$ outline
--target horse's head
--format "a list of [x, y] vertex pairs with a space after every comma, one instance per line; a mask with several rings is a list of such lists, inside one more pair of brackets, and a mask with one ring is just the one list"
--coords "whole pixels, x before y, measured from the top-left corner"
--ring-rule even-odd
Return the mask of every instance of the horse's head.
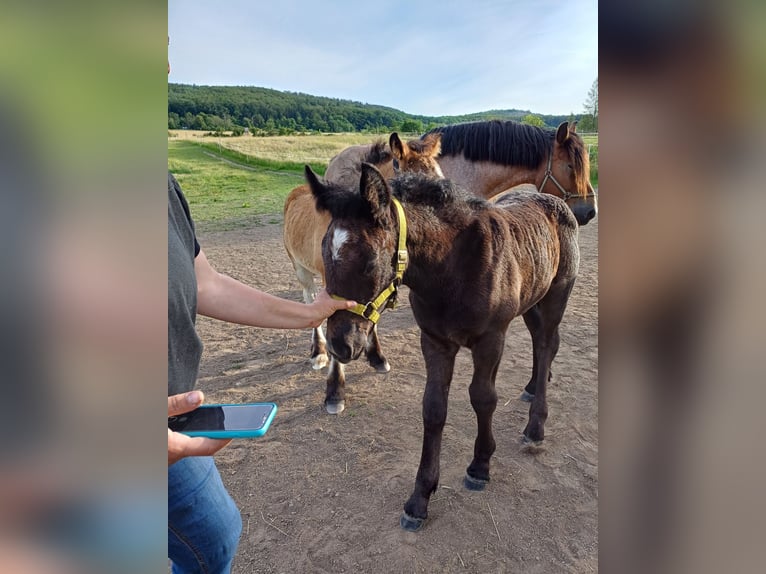
[[580, 225], [584, 225], [597, 215], [597, 198], [590, 182], [590, 167], [588, 151], [581, 137], [575, 133], [576, 122], [564, 122], [558, 126], [554, 140], [552, 153], [549, 157], [545, 175], [540, 186], [539, 191], [560, 197], [566, 201]]
[[[365, 163], [362, 167], [359, 193], [336, 185], [321, 182], [308, 165], [304, 171], [318, 210], [329, 212], [332, 219], [322, 242], [322, 254], [325, 273], [325, 286], [329, 294], [363, 302], [372, 302], [391, 285], [396, 274], [395, 264], [397, 248], [396, 220], [393, 214], [390, 189], [383, 175], [373, 165]], [[351, 311], [339, 311], [329, 318], [327, 324], [327, 344], [329, 352], [342, 363], [357, 359], [365, 348], [374, 326], [374, 322]]]
[[389, 145], [401, 172], [420, 173], [433, 176], [440, 179], [445, 178], [436, 159], [441, 152], [441, 133], [436, 132], [428, 134], [422, 139], [418, 139], [402, 142], [398, 134], [395, 132], [390, 135]]

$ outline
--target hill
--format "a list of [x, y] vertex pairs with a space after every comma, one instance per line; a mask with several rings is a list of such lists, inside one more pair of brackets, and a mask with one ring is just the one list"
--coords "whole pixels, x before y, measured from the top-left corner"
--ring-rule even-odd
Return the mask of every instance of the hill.
[[[531, 112], [527, 110], [495, 110], [459, 116], [426, 116], [409, 114], [393, 108], [347, 100], [255, 87], [233, 86], [201, 86], [169, 83], [168, 88], [168, 129], [192, 129], [241, 133], [246, 127], [252, 132], [267, 135], [285, 135], [297, 132], [365, 132], [383, 133], [393, 131], [420, 133], [439, 125], [491, 119], [506, 119], [519, 120]], [[536, 114], [550, 127], [554, 127], [563, 121], [580, 117], [544, 115]]]

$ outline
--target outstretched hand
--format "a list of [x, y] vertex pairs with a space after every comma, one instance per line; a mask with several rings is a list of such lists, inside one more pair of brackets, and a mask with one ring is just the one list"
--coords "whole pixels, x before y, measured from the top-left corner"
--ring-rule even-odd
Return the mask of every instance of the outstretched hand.
[[316, 327], [320, 325], [324, 319], [330, 316], [335, 312], [339, 310], [347, 310], [353, 308], [357, 303], [351, 300], [338, 300], [333, 298], [327, 293], [325, 289], [321, 289], [318, 293], [316, 299], [308, 306], [313, 308], [316, 312], [317, 316], [316, 320], [312, 321], [311, 327]]
[[[168, 429], [168, 466], [187, 456], [210, 456], [225, 447], [232, 439], [215, 439], [204, 437], [191, 437]], [[185, 413], [195, 409], [204, 402], [204, 394], [200, 391], [193, 391], [168, 397], [168, 417]]]

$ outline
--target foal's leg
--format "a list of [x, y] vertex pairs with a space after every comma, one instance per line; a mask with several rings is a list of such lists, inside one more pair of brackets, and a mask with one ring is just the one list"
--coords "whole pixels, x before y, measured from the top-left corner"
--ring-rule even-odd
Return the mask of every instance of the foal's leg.
[[486, 334], [472, 346], [472, 351], [474, 370], [472, 381], [469, 387], [469, 393], [472, 406], [476, 414], [478, 430], [474, 448], [474, 457], [466, 472], [463, 485], [470, 490], [483, 490], [489, 481], [490, 459], [495, 450], [495, 442], [492, 431], [492, 419], [497, 403], [497, 395], [495, 389], [495, 381], [500, 361], [502, 356], [505, 337], [503, 332]]
[[[534, 400], [538, 367], [538, 363], [537, 354], [533, 352], [533, 358], [532, 373], [529, 381], [521, 395], [520, 399], [525, 402], [532, 402], [533, 398]], [[533, 333], [541, 328], [542, 318], [538, 307], [535, 305], [526, 313], [522, 316], [530, 333]], [[548, 381], [552, 380], [552, 373], [549, 367]], [[553, 352], [554, 358], [558, 350], [558, 344]]]
[[427, 377], [422, 409], [424, 433], [421, 458], [414, 491], [404, 506], [404, 511], [400, 518], [400, 526], [409, 531], [416, 531], [422, 526], [427, 516], [427, 509], [429, 498], [438, 485], [440, 452], [443, 429], [447, 414], [449, 388], [453, 372], [455, 359], [459, 346], [449, 342], [436, 339], [421, 331], [421, 346], [426, 365]]
[[540, 443], [544, 438], [544, 425], [548, 414], [546, 394], [546, 388], [549, 377], [551, 364], [559, 348], [559, 333], [558, 328], [563, 316], [574, 281], [552, 286], [543, 299], [532, 309], [523, 315], [532, 336], [534, 358], [537, 368], [534, 374], [534, 388], [535, 392], [530, 407], [530, 418], [523, 434], [524, 443]]
[[[327, 366], [329, 359], [326, 349], [326, 340], [321, 325], [312, 330], [312, 337], [310, 361], [314, 370], [319, 370]], [[316, 299], [317, 292], [313, 274], [298, 262], [294, 260], [294, 266], [298, 280], [302, 286], [304, 302], [308, 304], [312, 303]]]
[[367, 340], [365, 348], [365, 353], [370, 364], [378, 373], [385, 373], [389, 372], [391, 368], [389, 363], [383, 355], [379, 339], [377, 333], [377, 325], [374, 325], [372, 330]]
[[340, 414], [345, 408], [345, 377], [343, 364], [338, 361], [333, 357], [331, 357], [326, 387], [325, 409], [330, 414]]

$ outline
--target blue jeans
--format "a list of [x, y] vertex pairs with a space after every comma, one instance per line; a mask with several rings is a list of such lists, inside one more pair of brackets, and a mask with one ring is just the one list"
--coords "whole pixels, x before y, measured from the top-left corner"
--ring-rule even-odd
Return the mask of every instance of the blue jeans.
[[173, 563], [172, 574], [200, 573], [211, 574], [228, 573], [237, 548], [242, 528], [240, 512], [224, 486], [212, 457], [187, 457], [168, 467], [168, 556]]

